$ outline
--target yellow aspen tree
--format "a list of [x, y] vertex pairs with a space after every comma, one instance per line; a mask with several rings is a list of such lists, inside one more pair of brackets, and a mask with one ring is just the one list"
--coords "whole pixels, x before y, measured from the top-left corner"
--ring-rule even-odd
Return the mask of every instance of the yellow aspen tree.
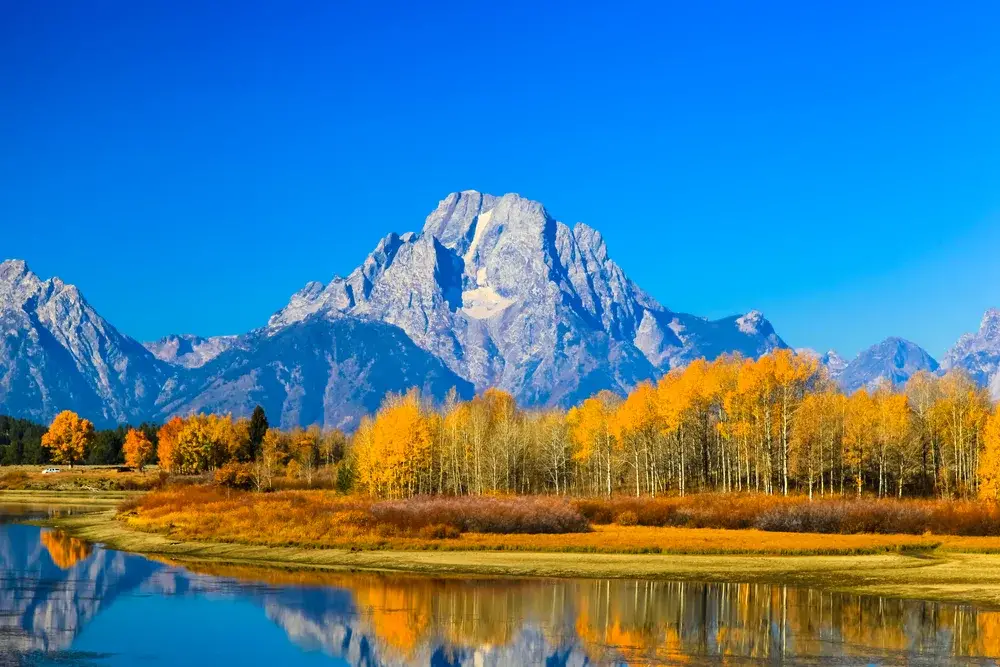
[[48, 430], [42, 437], [41, 442], [42, 446], [48, 450], [53, 461], [62, 464], [68, 464], [72, 468], [74, 464], [82, 462], [93, 441], [95, 436], [93, 423], [86, 419], [82, 419], [74, 412], [67, 410], [58, 414], [54, 419]]
[[157, 456], [160, 469], [169, 472], [177, 472], [177, 464], [175, 457], [178, 439], [185, 426], [185, 420], [180, 417], [176, 416], [165, 423], [158, 432], [157, 437]]
[[144, 433], [133, 428], [127, 432], [123, 445], [123, 452], [127, 466], [138, 469], [141, 472], [152, 456], [153, 452], [153, 447], [152, 443]]
[[787, 496], [789, 489], [789, 452], [793, 415], [804, 395], [808, 384], [818, 375], [818, 361], [813, 357], [806, 355], [799, 355], [787, 349], [773, 351], [770, 355], [773, 359], [773, 371], [780, 411], [780, 452], [782, 471], [782, 493]]
[[857, 495], [861, 496], [864, 485], [865, 469], [870, 461], [872, 444], [878, 424], [878, 417], [875, 402], [865, 389], [860, 389], [849, 397], [845, 412], [844, 435], [844, 463], [853, 469]]
[[992, 500], [1000, 500], [1000, 406], [996, 406], [986, 421], [983, 431], [983, 449], [979, 459], [978, 472], [979, 481], [978, 494], [980, 498]]
[[612, 492], [612, 474], [613, 458], [617, 443], [615, 438], [613, 421], [620, 399], [609, 392], [602, 391], [597, 396], [587, 399], [572, 412], [569, 420], [572, 438], [575, 445], [574, 459], [590, 463], [595, 474], [596, 489], [603, 489], [606, 494], [610, 496]]
[[660, 428], [655, 389], [650, 382], [643, 382], [638, 385], [618, 408], [614, 422], [614, 434], [617, 440], [624, 444], [634, 471], [635, 493], [637, 497], [641, 495], [641, 480], [645, 472], [647, 489], [650, 485], [649, 459], [654, 439]]

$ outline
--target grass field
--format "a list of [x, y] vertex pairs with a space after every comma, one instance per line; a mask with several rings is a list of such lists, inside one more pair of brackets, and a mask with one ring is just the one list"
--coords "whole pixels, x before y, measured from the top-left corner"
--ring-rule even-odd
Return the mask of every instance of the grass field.
[[[72, 492], [147, 491], [162, 485], [163, 481], [156, 467], [148, 468], [143, 472], [132, 471], [120, 472], [116, 466], [76, 466], [72, 469], [67, 466], [6, 466], [0, 472], [0, 491], [49, 491], [61, 493]], [[42, 474], [43, 470], [50, 467], [58, 468], [61, 472], [53, 474]]]

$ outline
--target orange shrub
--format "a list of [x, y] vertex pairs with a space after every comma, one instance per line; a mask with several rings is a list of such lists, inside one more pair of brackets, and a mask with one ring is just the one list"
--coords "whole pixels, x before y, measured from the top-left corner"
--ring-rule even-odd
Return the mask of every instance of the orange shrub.
[[805, 496], [770, 496], [762, 494], [725, 494], [708, 493], [676, 497], [622, 497], [581, 499], [572, 503], [593, 524], [621, 523], [619, 517], [635, 515], [637, 524], [643, 526], [741, 529], [754, 528], [766, 531], [806, 533], [901, 533], [918, 535], [925, 533], [977, 536], [1000, 536], [1000, 504], [990, 501], [944, 500], [913, 500], [829, 497], [810, 500]]

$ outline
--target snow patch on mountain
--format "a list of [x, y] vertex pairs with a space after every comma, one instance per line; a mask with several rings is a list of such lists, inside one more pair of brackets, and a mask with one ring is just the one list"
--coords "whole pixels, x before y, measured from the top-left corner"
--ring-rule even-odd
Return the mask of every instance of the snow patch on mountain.
[[269, 320], [272, 331], [318, 313], [346, 315], [385, 322], [400, 327], [420, 347], [443, 360], [450, 369], [480, 390], [494, 386], [506, 389], [526, 404], [565, 404], [602, 388], [622, 393], [639, 383], [698, 358], [733, 352], [755, 357], [785, 345], [759, 311], [715, 321], [670, 311], [635, 285], [609, 256], [602, 234], [580, 222], [571, 227], [553, 218], [540, 203], [512, 194], [499, 197], [472, 191], [451, 194], [427, 217], [421, 232], [387, 236], [359, 268], [345, 278], [336, 277], [325, 286], [312, 282], [293, 296], [288, 305]]
[[169, 335], [157, 341], [144, 343], [145, 347], [157, 358], [167, 363], [185, 368], [199, 368], [237, 344], [239, 337], [232, 335], [205, 338], [188, 334]]

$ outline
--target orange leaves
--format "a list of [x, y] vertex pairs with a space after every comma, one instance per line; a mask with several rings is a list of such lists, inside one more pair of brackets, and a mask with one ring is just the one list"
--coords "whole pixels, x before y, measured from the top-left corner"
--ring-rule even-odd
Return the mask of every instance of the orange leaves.
[[41, 541], [48, 552], [54, 564], [61, 569], [66, 570], [71, 568], [78, 563], [86, 559], [92, 552], [91, 546], [86, 542], [71, 536], [61, 531], [43, 530], [41, 534]]
[[42, 446], [49, 450], [52, 459], [56, 462], [72, 465], [82, 461], [94, 439], [94, 426], [89, 420], [80, 418], [76, 413], [67, 410], [58, 414], [53, 421], [48, 431], [42, 438]]
[[573, 459], [584, 464], [594, 458], [597, 452], [605, 448], [613, 437], [615, 414], [613, 403], [605, 397], [599, 397], [588, 398], [579, 406], [570, 410], [567, 416], [571, 436], [574, 446]]
[[646, 434], [660, 430], [660, 416], [658, 410], [656, 391], [650, 382], [642, 382], [629, 395], [619, 408], [616, 415], [614, 426], [614, 431], [617, 437], [622, 440], [642, 434]]
[[983, 436], [983, 451], [978, 462], [979, 488], [979, 496], [984, 499], [1000, 500], [1000, 405], [993, 410], [986, 421]]
[[157, 454], [160, 468], [166, 471], [171, 472], [175, 471], [174, 455], [176, 451], [177, 443], [180, 434], [184, 427], [184, 420], [175, 416], [160, 428], [158, 436]]
[[431, 420], [420, 404], [419, 397], [414, 391], [404, 396], [394, 396], [387, 399], [373, 420], [368, 419], [363, 422], [356, 437], [355, 447], [358, 481], [365, 490], [372, 495], [395, 498], [411, 495], [415, 492], [418, 471], [425, 465], [431, 452], [432, 440]]
[[130, 428], [126, 435], [123, 445], [123, 450], [126, 465], [141, 470], [151, 459], [153, 452], [153, 447], [152, 443], [143, 432]]

